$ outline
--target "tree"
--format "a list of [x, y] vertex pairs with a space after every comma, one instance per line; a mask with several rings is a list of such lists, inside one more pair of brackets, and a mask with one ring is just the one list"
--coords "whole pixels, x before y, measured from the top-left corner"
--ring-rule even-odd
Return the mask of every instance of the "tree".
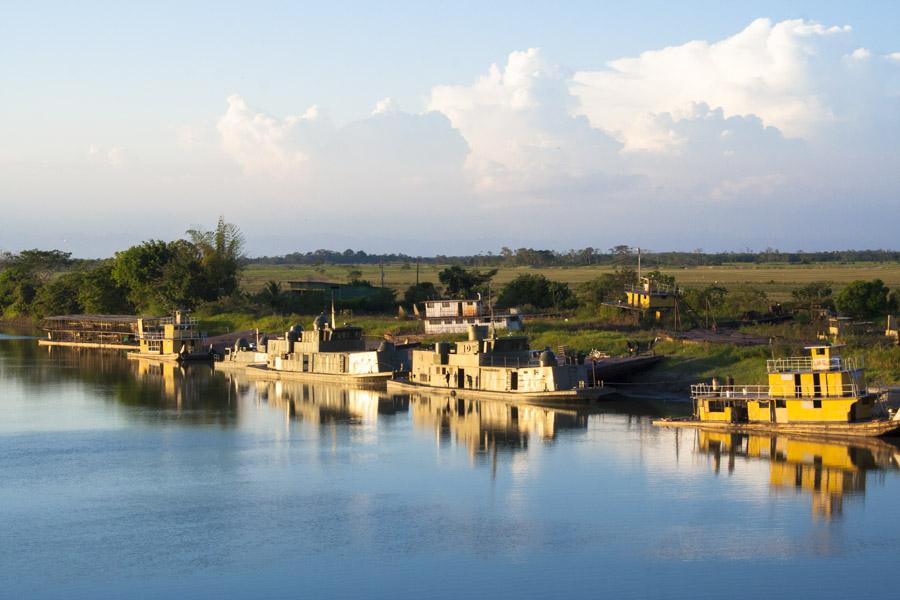
[[433, 283], [429, 282], [422, 282], [416, 285], [409, 286], [404, 293], [404, 302], [407, 304], [413, 304], [437, 298], [439, 297], [439, 291]]
[[628, 267], [615, 270], [613, 273], [606, 273], [595, 279], [578, 285], [576, 291], [579, 301], [583, 304], [591, 306], [610, 301], [624, 300], [624, 291], [627, 286], [635, 284], [636, 272]]
[[58, 250], [46, 250], [32, 249], [22, 251], [18, 254], [10, 255], [7, 259], [8, 264], [33, 274], [42, 281], [46, 281], [54, 273], [72, 264], [71, 253]]
[[258, 301], [272, 309], [274, 315], [276, 314], [281, 310], [284, 298], [281, 285], [278, 281], [270, 280], [264, 286], [258, 296]]
[[868, 318], [879, 316], [897, 309], [897, 299], [879, 278], [868, 281], [857, 280], [850, 283], [836, 296], [835, 303], [839, 311], [853, 317]]
[[149, 240], [126, 250], [116, 253], [111, 273], [115, 283], [129, 290], [128, 299], [137, 308], [145, 310], [158, 301], [158, 292], [157, 287], [162, 277], [164, 268], [171, 258], [172, 254], [168, 244], [160, 240]]
[[126, 314], [134, 311], [134, 306], [128, 299], [128, 288], [117, 283], [112, 275], [113, 265], [111, 261], [107, 261], [99, 266], [83, 273], [80, 287], [77, 292], [77, 300], [84, 312], [99, 314]]
[[221, 288], [209, 280], [209, 271], [205, 269], [200, 248], [185, 239], [168, 243], [157, 240], [150, 240], [116, 254], [111, 271], [112, 277], [117, 284], [128, 289], [128, 300], [141, 311], [169, 311], [180, 308], [194, 308], [199, 302], [218, 299]]
[[34, 299], [30, 308], [30, 312], [37, 317], [42, 317], [52, 315], [77, 314], [82, 312], [82, 308], [77, 299], [79, 290], [83, 283], [83, 274], [75, 272], [60, 276], [42, 285], [37, 289]]
[[474, 269], [468, 270], [456, 265], [443, 269], [438, 275], [439, 281], [444, 285], [447, 293], [450, 297], [468, 298], [472, 298], [475, 294], [484, 292], [486, 286], [493, 278], [497, 274], [497, 269], [493, 269], [488, 271], [479, 271]]
[[518, 276], [504, 286], [497, 302], [498, 307], [507, 307], [525, 305], [540, 309], [553, 308], [557, 310], [573, 305], [574, 297], [567, 284], [549, 280], [543, 275], [526, 273]]
[[797, 302], [805, 308], [810, 309], [816, 306], [824, 306], [831, 298], [833, 292], [830, 282], [818, 281], [820, 282], [812, 282], [802, 287], [792, 291], [792, 295]]

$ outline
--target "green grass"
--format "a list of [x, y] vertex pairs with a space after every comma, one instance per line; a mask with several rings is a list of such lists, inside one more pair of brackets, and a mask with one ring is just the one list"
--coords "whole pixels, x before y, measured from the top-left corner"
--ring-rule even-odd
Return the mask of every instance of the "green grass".
[[[836, 292], [852, 280], [880, 278], [891, 288], [900, 287], [900, 263], [885, 263], [816, 264], [806, 265], [765, 264], [761, 265], [730, 265], [711, 267], [663, 268], [662, 272], [675, 276], [680, 286], [697, 287], [718, 283], [726, 287], [751, 286], [764, 290], [773, 301], [788, 301], [792, 290], [814, 281], [831, 281]], [[363, 279], [369, 280], [375, 285], [380, 285], [381, 277], [378, 265], [356, 265], [290, 266], [250, 265], [244, 270], [242, 283], [247, 290], [259, 290], [269, 280], [284, 282], [291, 280], [318, 280], [347, 283], [349, 271], [361, 271]], [[574, 285], [591, 280], [615, 269], [605, 266], [601, 267], [564, 267], [532, 268], [528, 267], [500, 268], [493, 282], [497, 288], [523, 273], [540, 273], [551, 279]], [[416, 282], [415, 264], [405, 268], [403, 264], [384, 265], [385, 285], [401, 292]], [[438, 282], [438, 273], [448, 265], [420, 265], [420, 281]]]

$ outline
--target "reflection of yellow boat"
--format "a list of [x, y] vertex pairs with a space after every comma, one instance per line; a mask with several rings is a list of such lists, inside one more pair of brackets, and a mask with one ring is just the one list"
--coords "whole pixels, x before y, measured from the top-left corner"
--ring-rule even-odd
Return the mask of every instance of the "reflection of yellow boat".
[[770, 461], [770, 485], [774, 488], [798, 489], [811, 494], [813, 513], [828, 517], [841, 512], [844, 495], [865, 493], [867, 471], [898, 467], [898, 446], [881, 440], [868, 438], [844, 441], [811, 437], [797, 437], [754, 435], [717, 431], [700, 430], [698, 440], [698, 450], [713, 456], [715, 471], [719, 471], [724, 457], [727, 461], [729, 473], [735, 469], [735, 457], [753, 458]]
[[721, 430], [751, 432], [760, 431], [838, 436], [881, 436], [895, 434], [900, 430], [900, 412], [890, 418], [877, 416], [878, 410], [884, 410], [876, 395], [867, 391], [863, 370], [855, 361], [840, 358], [839, 346], [808, 346], [810, 356], [768, 360], [768, 386], [736, 385], [700, 384], [692, 386], [692, 398], [694, 402], [694, 417], [686, 420], [664, 419], [653, 422], [660, 426], [692, 426]]

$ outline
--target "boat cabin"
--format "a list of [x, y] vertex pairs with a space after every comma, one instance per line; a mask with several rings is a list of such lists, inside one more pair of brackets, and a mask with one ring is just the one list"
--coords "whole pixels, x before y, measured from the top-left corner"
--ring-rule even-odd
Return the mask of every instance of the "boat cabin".
[[139, 354], [146, 355], [172, 356], [173, 355], [186, 356], [200, 353], [204, 353], [205, 338], [197, 328], [198, 323], [196, 319], [190, 317], [188, 311], [175, 311], [173, 317], [137, 318], [137, 328], [139, 339]]

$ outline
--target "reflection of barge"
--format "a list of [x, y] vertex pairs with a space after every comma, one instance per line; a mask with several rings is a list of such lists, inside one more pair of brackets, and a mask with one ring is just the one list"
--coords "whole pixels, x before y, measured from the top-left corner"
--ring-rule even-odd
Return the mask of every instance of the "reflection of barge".
[[657, 420], [654, 425], [671, 427], [690, 426], [740, 432], [773, 432], [837, 436], [875, 436], [894, 435], [900, 432], [900, 413], [882, 417], [876, 415], [884, 406], [877, 402], [877, 395], [867, 390], [863, 371], [854, 360], [841, 359], [838, 346], [808, 346], [810, 356], [768, 360], [768, 386], [738, 385], [699, 384], [692, 386], [692, 397], [695, 406], [693, 418], [682, 420]]
[[457, 396], [549, 403], [562, 403], [592, 400], [614, 391], [604, 386], [601, 380], [593, 376], [592, 369], [594, 362], [568, 357], [562, 365], [550, 350], [535, 352], [528, 348], [528, 338], [524, 336], [497, 337], [493, 332], [488, 336], [484, 327], [470, 326], [468, 340], [451, 344], [443, 342], [436, 344], [435, 350], [413, 350], [409, 378], [388, 381], [388, 389], [403, 392], [429, 389], [450, 390]]

